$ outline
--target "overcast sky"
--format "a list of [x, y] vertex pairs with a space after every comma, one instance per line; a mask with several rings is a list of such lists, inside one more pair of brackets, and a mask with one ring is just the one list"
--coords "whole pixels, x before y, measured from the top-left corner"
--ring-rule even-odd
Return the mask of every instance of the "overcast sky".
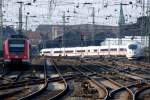
[[[92, 16], [91, 18], [92, 13], [92, 9], [94, 6], [95, 10], [95, 20], [96, 24], [103, 25], [113, 25], [117, 26], [118, 24], [120, 8], [119, 4], [121, 3], [121, 2], [125, 4], [129, 4], [130, 1], [132, 1], [132, 4], [123, 6], [124, 14], [126, 22], [127, 23], [134, 23], [139, 16], [142, 16], [142, 2], [140, 2], [144, 0], [37, 0], [33, 3], [34, 0], [3, 0], [3, 15], [4, 15], [3, 19], [4, 21], [4, 25], [12, 25], [16, 27], [18, 26], [18, 14], [19, 4], [15, 3], [18, 1], [23, 1], [24, 3], [25, 4], [31, 2], [32, 4], [31, 6], [27, 5], [24, 5], [23, 8], [23, 22], [25, 22], [25, 17], [27, 12], [31, 13], [30, 14], [29, 16], [36, 16], [36, 18], [32, 17], [29, 17], [29, 21], [28, 26], [29, 29], [34, 29], [40, 24], [62, 24], [62, 17], [64, 11], [66, 15], [71, 17], [65, 19], [68, 23], [65, 24], [91, 24], [92, 22]], [[50, 6], [50, 1], [52, 2]], [[87, 3], [91, 3], [92, 4], [87, 4]]]

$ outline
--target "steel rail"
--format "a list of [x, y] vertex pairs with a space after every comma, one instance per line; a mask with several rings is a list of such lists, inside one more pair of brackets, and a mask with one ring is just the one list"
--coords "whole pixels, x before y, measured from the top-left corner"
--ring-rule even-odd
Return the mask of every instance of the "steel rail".
[[[139, 100], [135, 98], [137, 98], [139, 93], [144, 91], [142, 90], [145, 89], [150, 88], [150, 87], [145, 87], [139, 90], [133, 91], [132, 88], [139, 88], [136, 86], [140, 85], [143, 86], [147, 86], [147, 84], [143, 82], [135, 84], [132, 84], [132, 85], [125, 87], [131, 91], [133, 96], [133, 100]], [[134, 92], [135, 92], [135, 93], [134, 94]]]
[[135, 97], [134, 100], [140, 100], [139, 96], [145, 91], [148, 90], [150, 91], [150, 87], [145, 87], [141, 89], [135, 93]]
[[[24, 72], [25, 71], [17, 72], [19, 74], [14, 74], [17, 75], [16, 79], [11, 79], [4, 76], [8, 75], [7, 76], [10, 74], [11, 75], [12, 74], [11, 70], [5, 73], [0, 76], [0, 79], [5, 80], [9, 82], [13, 83], [17, 81], [18, 81], [18, 80], [20, 77]], [[3, 85], [3, 84], [2, 83], [2, 85]]]
[[62, 80], [64, 82], [65, 88], [62, 90], [64, 91], [62, 91], [56, 95], [48, 99], [49, 100], [55, 100], [65, 95], [68, 91], [69, 87], [65, 79], [57, 67], [58, 66], [56, 62], [52, 60], [51, 61], [53, 64], [56, 71], [59, 75], [59, 76]]
[[[98, 73], [96, 74], [99, 75], [113, 84], [114, 84], [120, 87], [119, 89], [114, 90], [111, 92], [110, 92], [108, 97], [106, 98], [109, 99], [113, 97], [114, 97], [115, 94], [123, 90], [127, 91], [132, 97], [133, 99], [134, 97], [134, 95], [132, 91], [126, 87], [121, 84], [120, 84], [117, 82], [111, 79], [107, 78], [102, 75]], [[101, 67], [103, 70], [104, 71], [107, 69], [102, 67]], [[93, 71], [90, 69], [89, 68], [90, 71], [94, 72], [96, 71]], [[97, 66], [96, 64], [95, 66]], [[87, 67], [86, 69], [88, 69]], [[110, 69], [109, 70], [110, 72]]]
[[[71, 66], [71, 67], [79, 72], [86, 77], [88, 77], [86, 78], [92, 81], [92, 82], [102, 89], [103, 89], [103, 90], [105, 93], [104, 100], [107, 100], [109, 95], [109, 93], [107, 89], [101, 84], [97, 82], [97, 81], [90, 77], [92, 75], [87, 75], [87, 74], [83, 72], [79, 69], [75, 67]], [[88, 70], [90, 69], [85, 69]], [[95, 73], [94, 72], [94, 74], [95, 74]]]
[[[84, 67], [82, 66], [82, 68], [83, 68], [88, 71], [93, 73], [99, 75], [106, 80], [109, 81], [110, 83], [115, 84], [116, 86], [120, 87], [119, 89], [115, 90], [112, 93], [114, 94], [115, 93], [121, 90], [126, 90], [129, 94], [132, 95], [133, 98], [133, 96], [131, 91], [127, 89], [126, 87], [123, 86], [124, 86], [113, 80], [114, 80], [104, 77], [104, 76], [98, 73], [96, 73], [96, 71], [93, 71], [93, 70], [89, 69], [89, 67], [88, 68], [87, 67]], [[109, 99], [110, 98], [110, 95], [109, 96], [107, 96], [107, 98], [104, 99]], [[85, 73], [80, 70], [77, 71], [81, 72], [83, 74]], [[102, 69], [104, 71], [107, 70], [107, 68], [104, 69]], [[109, 69], [109, 71], [113, 71]], [[77, 70], [74, 66], [74, 69], [76, 69]], [[88, 75], [85, 76], [88, 77]], [[83, 64], [81, 63], [81, 65]], [[111, 94], [111, 92], [109, 94]], [[80, 67], [81, 67], [81, 66]]]
[[18, 82], [15, 82], [6, 84], [0, 85], [0, 90], [11, 88], [15, 88], [23, 86], [27, 84], [28, 85], [34, 85], [42, 83], [44, 83], [43, 80], [44, 79], [37, 79], [35, 80], [30, 80]]
[[44, 85], [42, 89], [41, 87], [38, 91], [32, 92], [32, 93], [21, 98], [18, 99], [21, 100], [28, 100], [34, 97], [35, 96], [36, 96], [41, 93], [46, 89], [48, 85], [47, 73], [47, 69], [46, 66], [47, 68], [46, 61], [45, 59], [44, 62]]

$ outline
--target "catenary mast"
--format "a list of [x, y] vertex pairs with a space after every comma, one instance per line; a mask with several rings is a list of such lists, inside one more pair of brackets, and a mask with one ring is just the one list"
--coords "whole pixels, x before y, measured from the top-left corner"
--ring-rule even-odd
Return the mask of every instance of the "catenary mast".
[[0, 50], [2, 53], [2, 48], [3, 36], [3, 32], [2, 34], [3, 30], [3, 14], [2, 10], [3, 0], [0, 0]]
[[119, 24], [119, 31], [117, 35], [118, 40], [118, 44], [119, 46], [122, 42], [121, 39], [121, 35], [120, 37], [122, 31], [122, 27], [125, 23], [124, 12], [123, 14], [123, 9], [122, 5], [124, 4], [120, 3], [120, 12], [118, 26]]
[[149, 37], [148, 41], [149, 39], [148, 44], [148, 60], [150, 63], [150, 0], [147, 0], [147, 15], [148, 17], [147, 28], [148, 39]]

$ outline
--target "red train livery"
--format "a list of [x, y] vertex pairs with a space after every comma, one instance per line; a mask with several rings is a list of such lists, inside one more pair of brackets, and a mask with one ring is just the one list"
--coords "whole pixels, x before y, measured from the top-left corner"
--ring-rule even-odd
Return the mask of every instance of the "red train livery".
[[18, 35], [19, 36], [15, 35], [17, 36], [13, 36], [10, 38], [6, 39], [3, 43], [3, 51], [4, 61], [5, 65], [12, 64], [30, 64], [30, 45], [29, 40], [23, 37]]

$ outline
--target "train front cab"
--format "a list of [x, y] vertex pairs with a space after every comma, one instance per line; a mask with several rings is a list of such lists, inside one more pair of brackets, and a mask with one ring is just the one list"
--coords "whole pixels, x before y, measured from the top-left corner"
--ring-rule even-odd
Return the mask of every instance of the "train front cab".
[[142, 48], [141, 49], [140, 44], [136, 43], [132, 43], [134, 44], [129, 44], [127, 47], [127, 53], [126, 57], [130, 60], [139, 60], [144, 58], [144, 52]]
[[10, 65], [15, 64], [20, 64], [29, 65], [30, 63], [30, 52], [29, 54], [30, 50], [29, 41], [24, 39], [10, 39], [9, 41], [9, 39], [5, 41], [3, 46], [4, 50], [3, 48], [4, 52], [4, 63], [6, 66], [12, 64]]

